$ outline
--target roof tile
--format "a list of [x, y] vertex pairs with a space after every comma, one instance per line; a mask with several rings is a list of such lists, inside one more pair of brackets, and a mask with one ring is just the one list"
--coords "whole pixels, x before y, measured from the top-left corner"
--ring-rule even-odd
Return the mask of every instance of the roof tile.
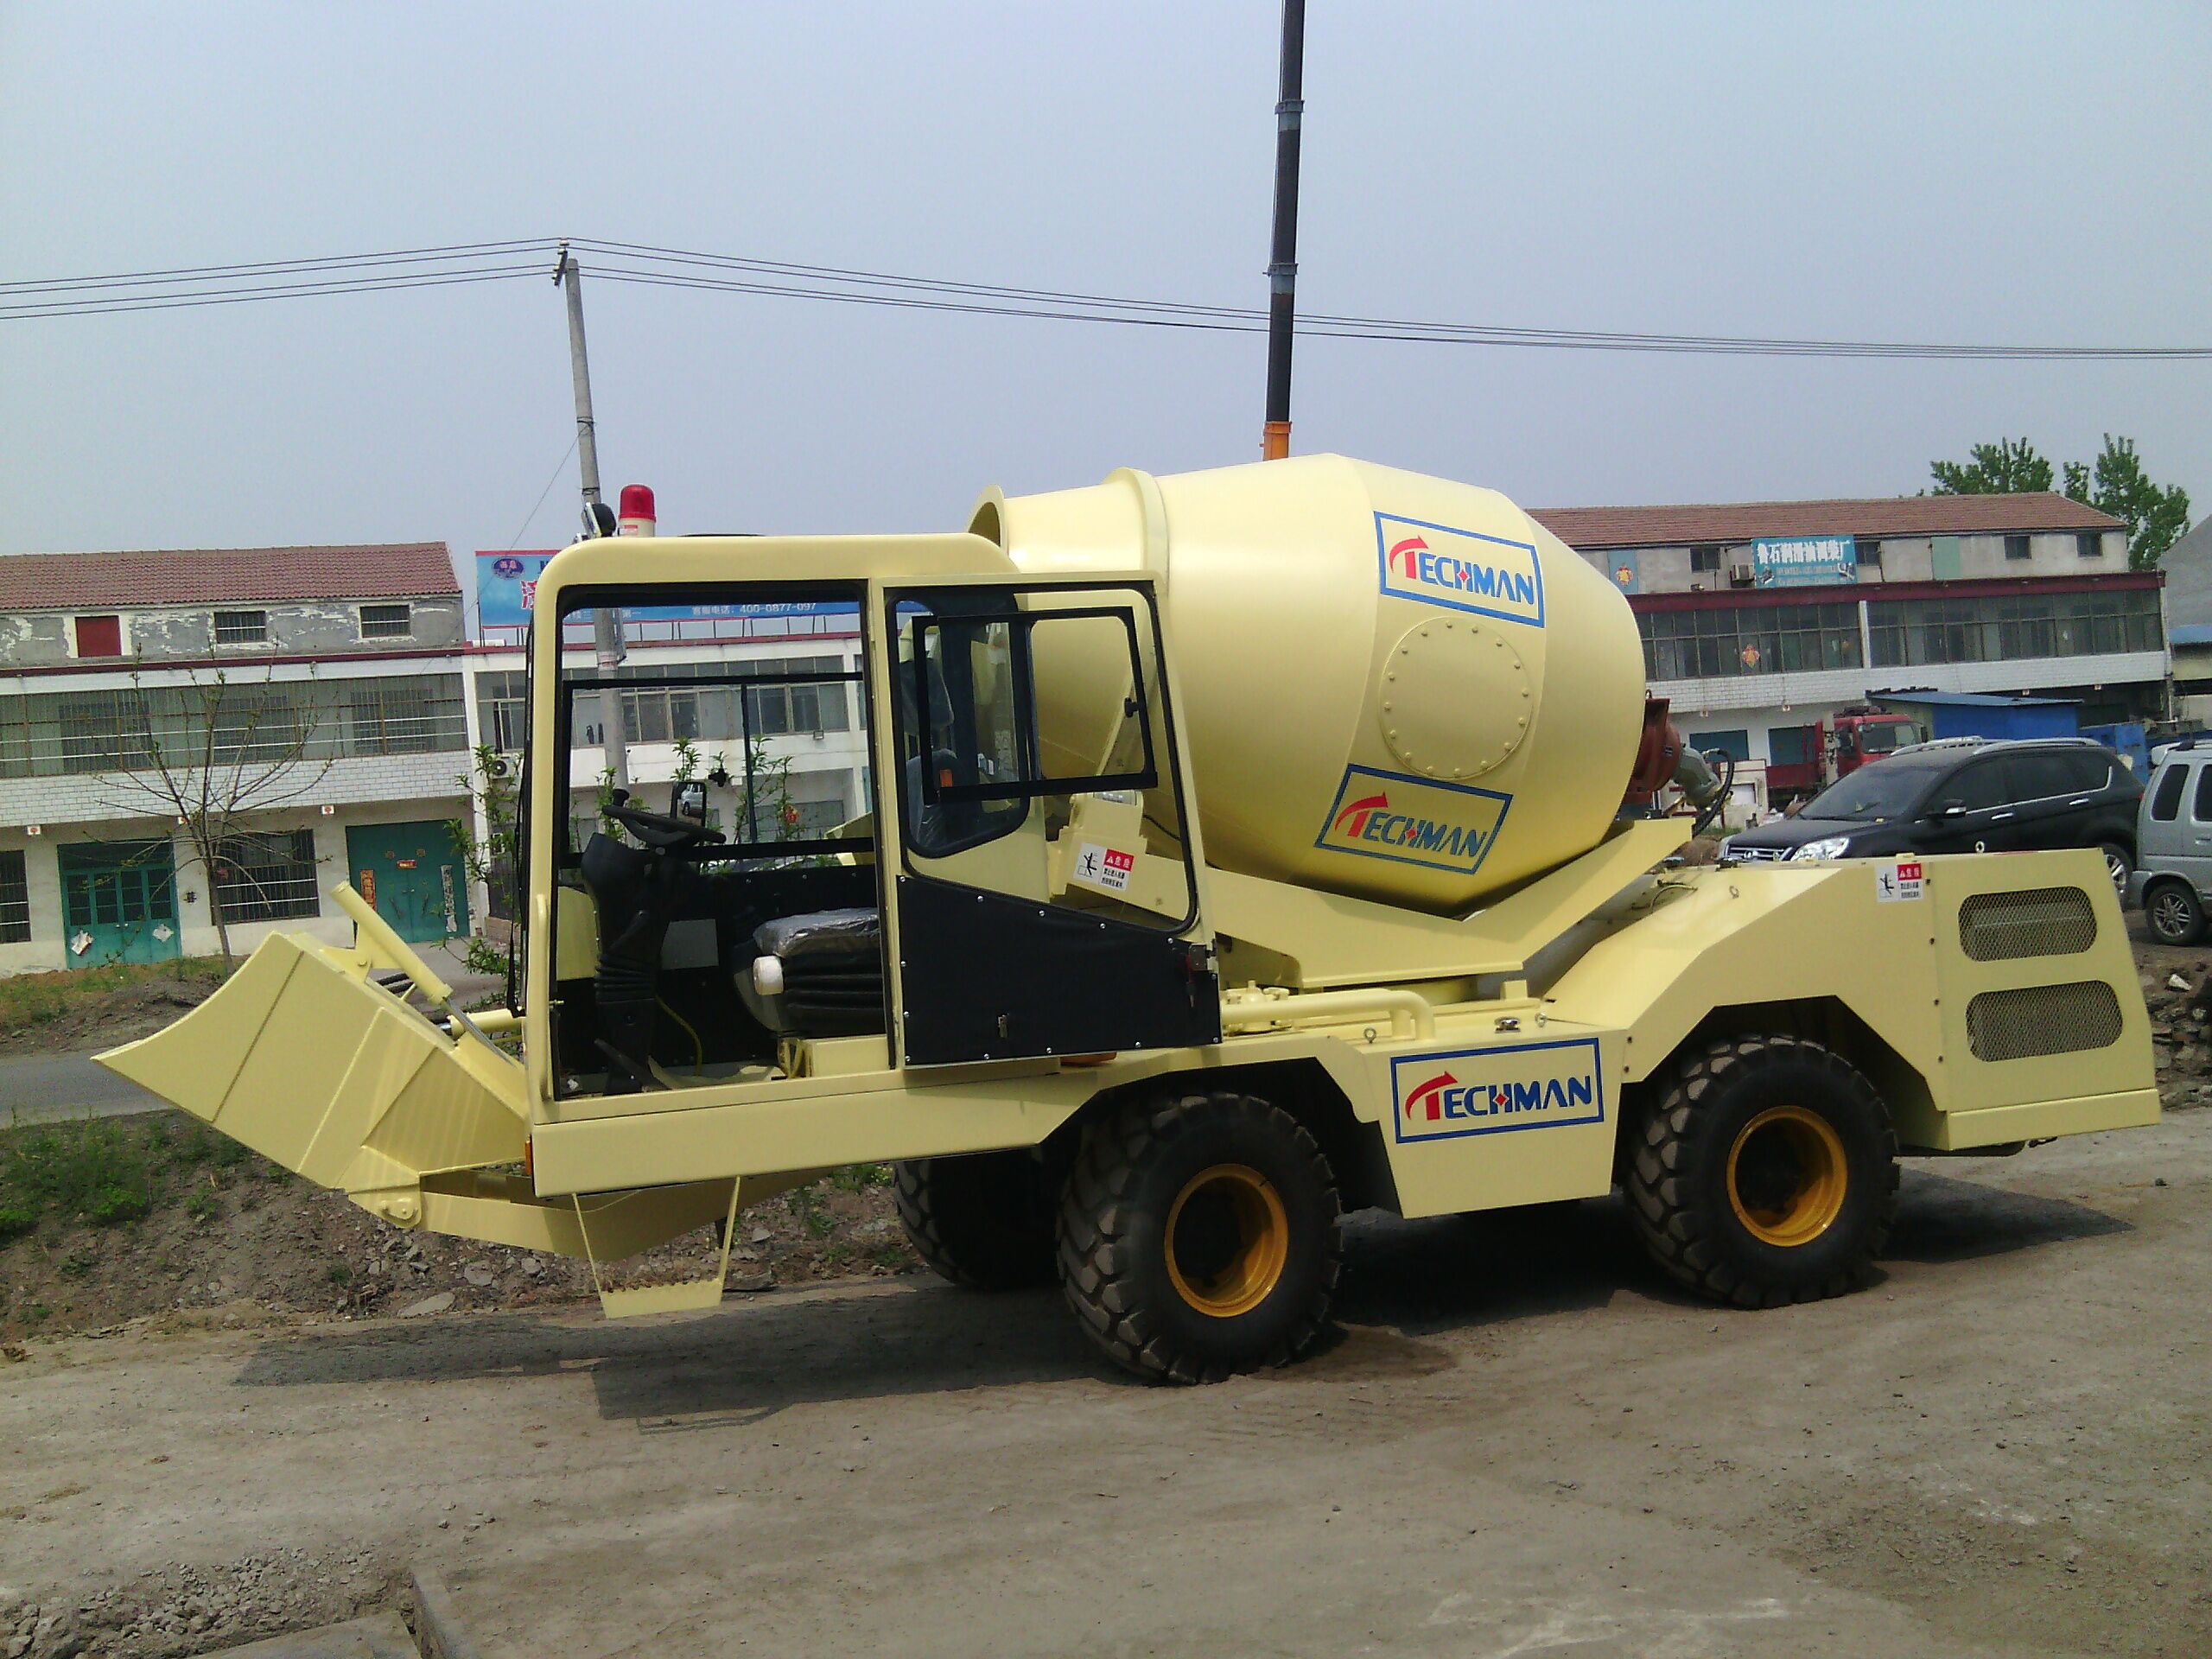
[[0, 613], [65, 609], [75, 611], [253, 601], [457, 597], [460, 592], [445, 543], [37, 554], [0, 556]]

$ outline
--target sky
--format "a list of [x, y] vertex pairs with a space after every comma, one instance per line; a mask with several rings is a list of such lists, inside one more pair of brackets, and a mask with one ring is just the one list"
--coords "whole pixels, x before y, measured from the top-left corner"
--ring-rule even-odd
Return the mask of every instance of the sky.
[[[569, 234], [1005, 284], [1253, 306], [1265, 304], [1279, 12], [1271, 0], [1116, 4], [73, 5], [0, 3], [0, 281]], [[1573, 328], [2007, 343], [2212, 346], [2212, 6], [1427, 3], [1310, 0], [1299, 294], [1304, 310]], [[0, 325], [0, 551], [430, 540], [470, 550], [559, 545], [577, 523], [573, 412], [561, 294], [537, 281]], [[957, 529], [979, 491], [1069, 487], [1127, 464], [1163, 473], [1255, 460], [1262, 415], [1263, 338], [950, 315], [592, 283], [584, 285], [603, 476], [657, 487], [663, 531]], [[1975, 442], [2024, 434], [2055, 460], [2092, 456], [2107, 431], [2134, 436], [2149, 470], [2212, 512], [2212, 362], [2075, 365], [1743, 359], [1305, 340], [1297, 349], [1294, 449], [1337, 451], [1497, 487], [1531, 507], [1910, 493]]]

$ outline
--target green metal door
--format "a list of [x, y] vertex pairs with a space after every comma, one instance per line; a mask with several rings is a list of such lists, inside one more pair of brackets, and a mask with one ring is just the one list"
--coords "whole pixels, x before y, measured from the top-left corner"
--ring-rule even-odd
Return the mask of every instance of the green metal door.
[[112, 961], [148, 963], [175, 958], [181, 952], [172, 848], [167, 841], [69, 844], [56, 849], [63, 906], [65, 942], [73, 967]]
[[443, 820], [347, 827], [350, 878], [353, 886], [407, 942], [433, 944], [468, 931], [467, 882], [450, 823]]

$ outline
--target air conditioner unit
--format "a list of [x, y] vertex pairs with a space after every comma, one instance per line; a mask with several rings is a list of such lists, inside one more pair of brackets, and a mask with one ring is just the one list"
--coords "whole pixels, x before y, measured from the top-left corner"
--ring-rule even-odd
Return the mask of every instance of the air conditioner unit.
[[1754, 566], [1747, 562], [1730, 565], [1728, 569], [1728, 581], [1731, 587], [1747, 588], [1755, 585], [1756, 575]]

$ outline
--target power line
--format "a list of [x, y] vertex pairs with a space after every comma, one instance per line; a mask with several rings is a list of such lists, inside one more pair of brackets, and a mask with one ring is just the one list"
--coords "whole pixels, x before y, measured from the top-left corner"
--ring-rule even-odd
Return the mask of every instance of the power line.
[[544, 276], [541, 263], [528, 264], [474, 267], [455, 271], [350, 278], [248, 287], [221, 288], [149, 296], [115, 296], [80, 301], [41, 301], [14, 305], [0, 303], [0, 321], [77, 316], [248, 302], [274, 299], [310, 297], [463, 284]]
[[[584, 268], [599, 279], [631, 284], [936, 313], [1216, 333], [1263, 333], [1266, 313], [1255, 308], [964, 281], [592, 238], [575, 238], [571, 245], [596, 261]], [[553, 251], [558, 239], [543, 238], [61, 278], [0, 282], [0, 322], [501, 281], [546, 274], [536, 257]], [[1697, 334], [1556, 328], [1310, 313], [1298, 320], [1298, 333], [1310, 338], [1422, 344], [1700, 355], [2058, 362], [2198, 360], [2212, 358], [2212, 346], [2013, 345]]]
[[553, 249], [554, 238], [540, 238], [505, 241], [441, 245], [416, 249], [221, 265], [174, 268], [81, 277], [0, 281], [0, 294], [92, 288], [147, 285], [201, 279], [404, 264], [416, 264]]

